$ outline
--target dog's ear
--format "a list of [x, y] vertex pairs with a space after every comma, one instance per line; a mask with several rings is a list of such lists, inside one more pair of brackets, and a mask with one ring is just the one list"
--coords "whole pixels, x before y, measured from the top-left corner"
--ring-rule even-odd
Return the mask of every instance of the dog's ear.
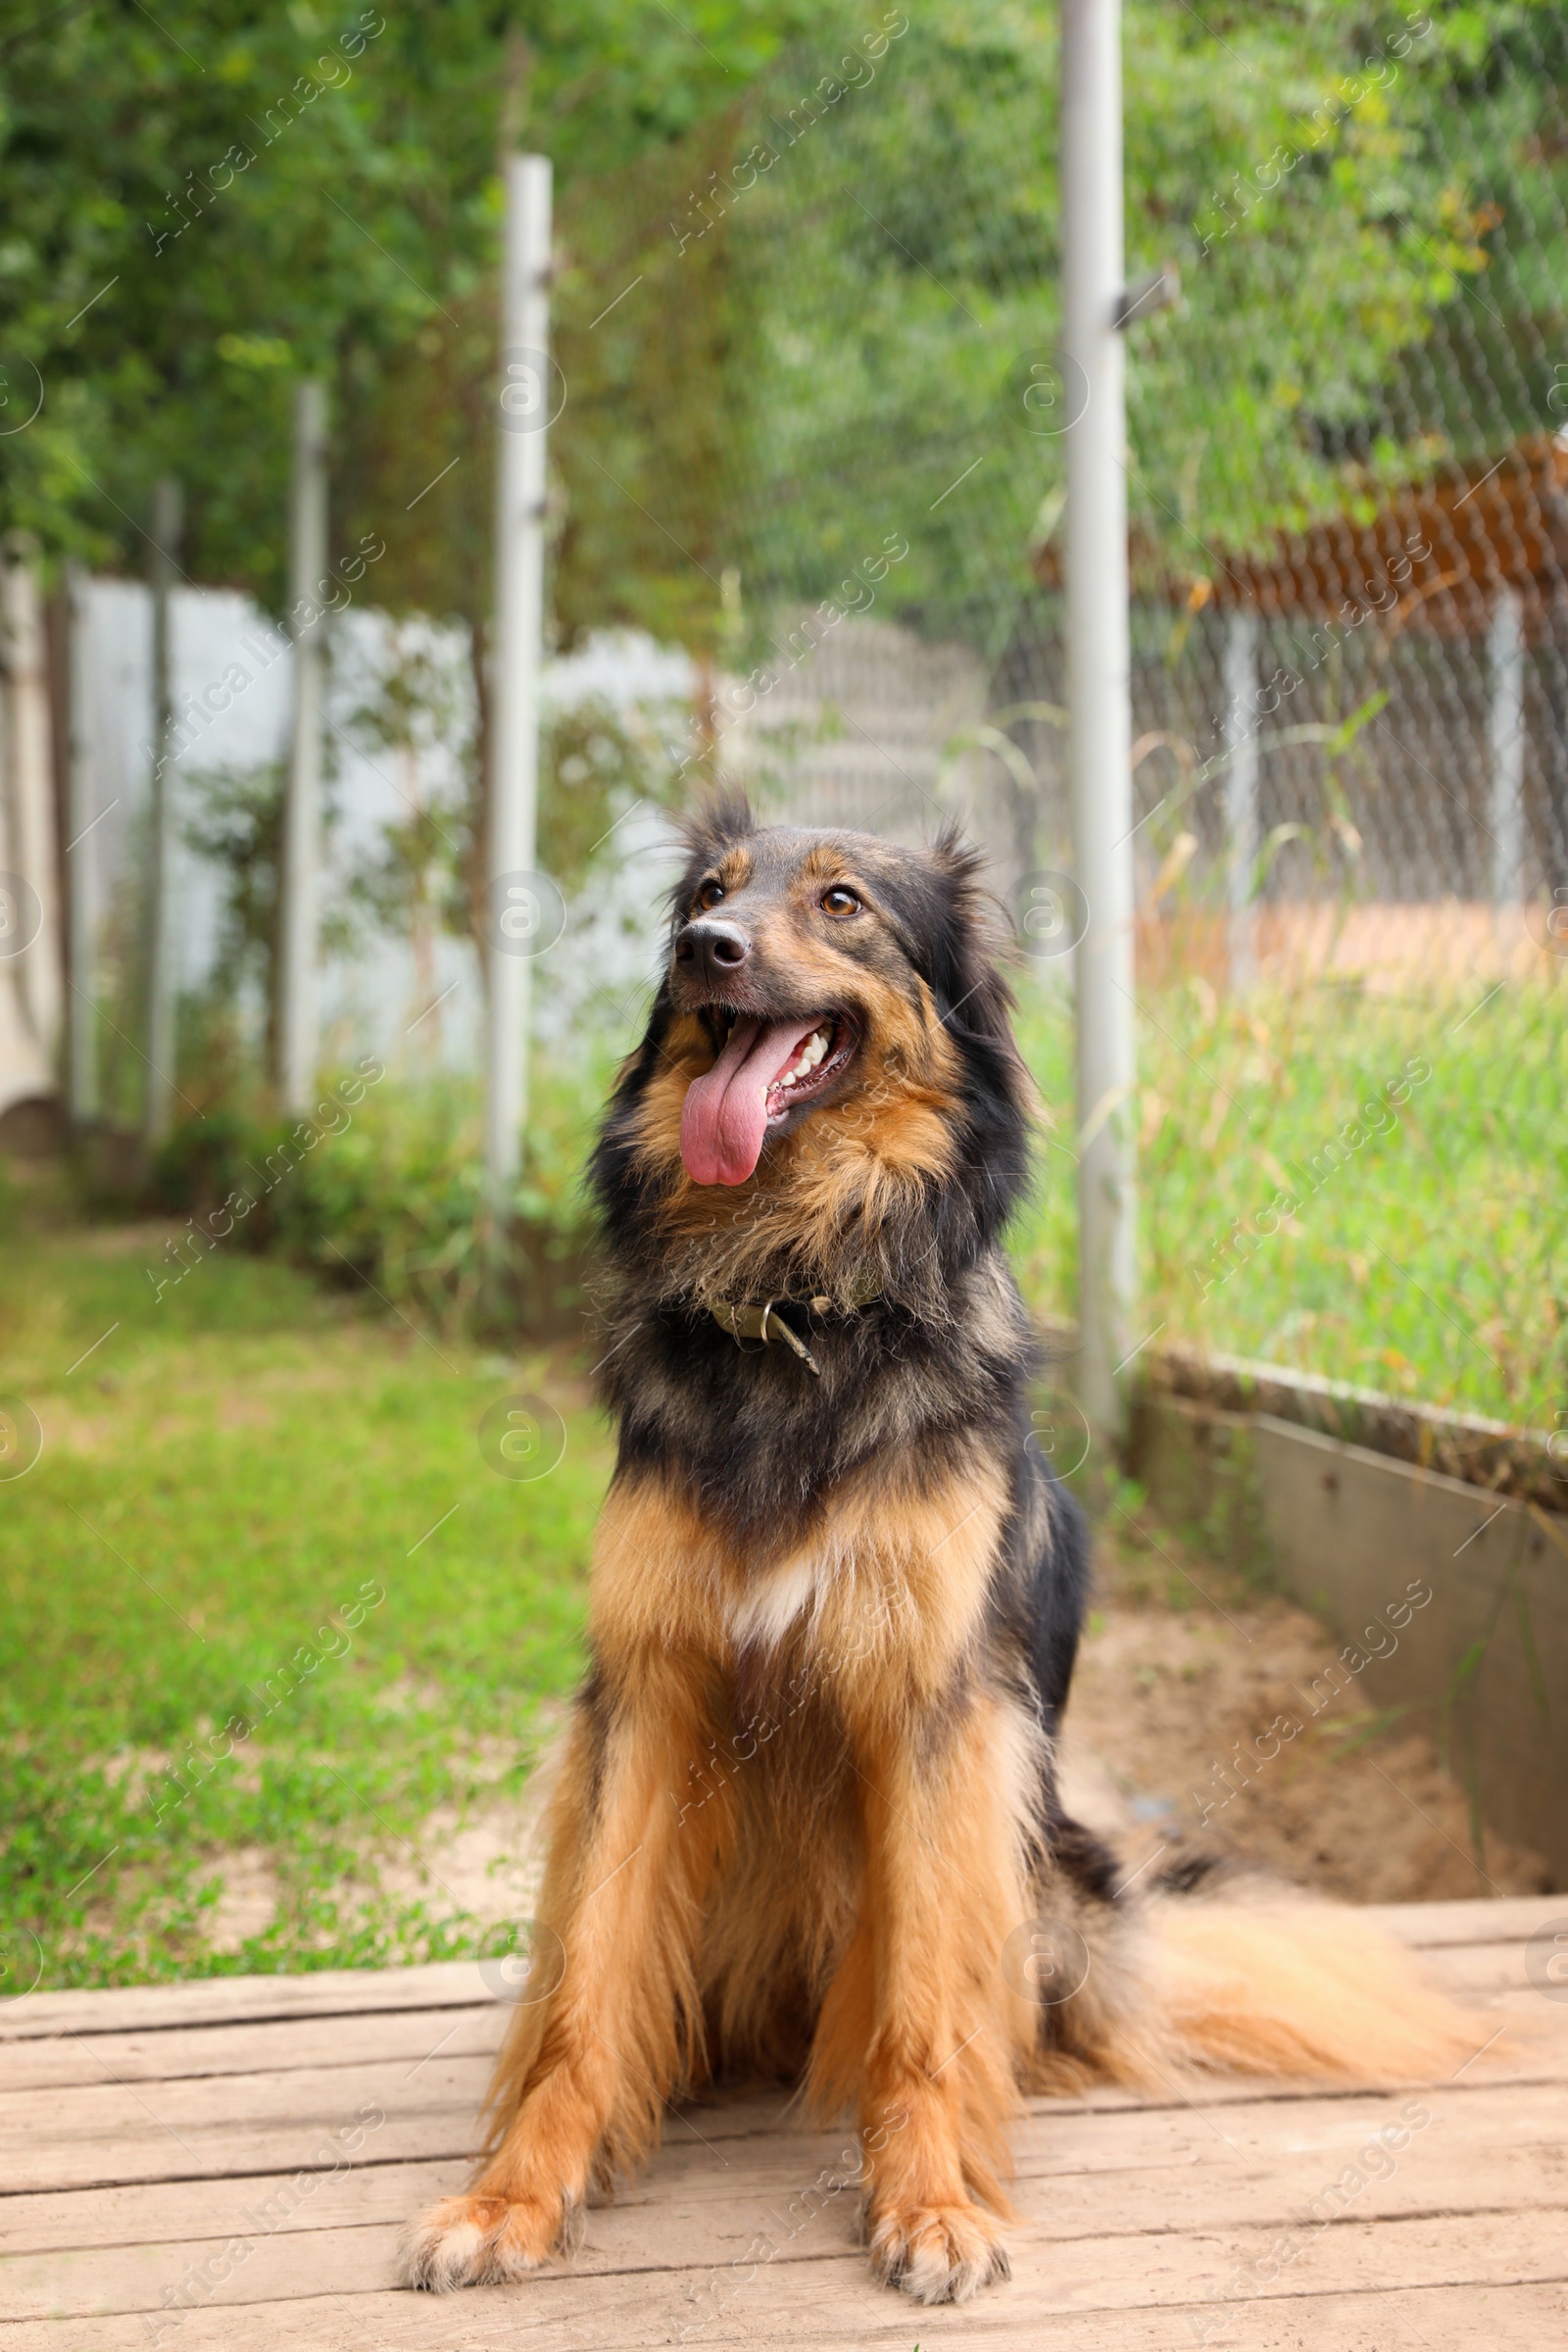
[[939, 909], [931, 939], [931, 986], [945, 1027], [985, 1041], [1016, 1060], [1011, 1018], [1015, 1000], [1000, 966], [1013, 943], [1000, 904], [983, 884], [984, 855], [964, 840], [956, 823], [947, 823], [930, 846], [928, 856]]
[[968, 1230], [993, 1239], [1001, 1231], [1027, 1182], [1029, 1126], [1039, 1106], [1034, 1087], [1011, 1029], [1014, 999], [1000, 964], [1013, 943], [1002, 906], [982, 881], [983, 857], [950, 824], [932, 842], [923, 859], [923, 968], [944, 1030], [957, 1049], [960, 1064], [962, 1181], [947, 1193], [947, 1212], [955, 1211], [961, 1192]]
[[699, 867], [714, 862], [725, 851], [751, 836], [758, 828], [747, 795], [736, 787], [727, 787], [676, 818], [678, 836], [692, 865]]

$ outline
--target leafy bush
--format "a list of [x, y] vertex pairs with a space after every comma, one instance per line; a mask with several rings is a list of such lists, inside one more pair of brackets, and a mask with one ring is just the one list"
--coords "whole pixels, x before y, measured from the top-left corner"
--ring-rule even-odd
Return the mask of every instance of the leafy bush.
[[525, 1172], [512, 1202], [493, 1286], [482, 1284], [486, 1225], [483, 1197], [482, 1098], [477, 1080], [447, 1076], [413, 1082], [388, 1075], [372, 1056], [322, 1087], [311, 1118], [289, 1121], [258, 1100], [215, 1108], [176, 1127], [155, 1163], [152, 1188], [159, 1207], [186, 1214], [190, 1231], [177, 1250], [186, 1262], [235, 1239], [254, 1250], [277, 1249], [334, 1282], [369, 1285], [395, 1307], [450, 1328], [479, 1320], [547, 1331], [575, 1324], [589, 1216], [579, 1178], [606, 1076], [592, 1054], [572, 1072], [547, 1064], [535, 1069]]

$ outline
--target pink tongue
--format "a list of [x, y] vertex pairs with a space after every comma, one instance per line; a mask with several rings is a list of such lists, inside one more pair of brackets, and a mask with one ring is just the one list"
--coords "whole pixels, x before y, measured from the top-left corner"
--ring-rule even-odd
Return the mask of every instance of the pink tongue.
[[750, 1017], [737, 1019], [729, 1039], [711, 1070], [690, 1083], [683, 1103], [680, 1139], [683, 1163], [693, 1183], [739, 1185], [748, 1180], [757, 1167], [767, 1124], [766, 1092], [796, 1057], [799, 1048], [820, 1023], [817, 1017], [763, 1025]]

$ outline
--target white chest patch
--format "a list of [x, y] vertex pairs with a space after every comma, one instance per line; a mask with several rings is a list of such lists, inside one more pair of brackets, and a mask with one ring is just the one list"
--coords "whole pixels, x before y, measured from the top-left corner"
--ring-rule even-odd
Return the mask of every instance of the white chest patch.
[[799, 1618], [818, 1603], [828, 1564], [817, 1557], [786, 1562], [760, 1576], [726, 1604], [726, 1625], [736, 1648], [770, 1650], [781, 1642]]

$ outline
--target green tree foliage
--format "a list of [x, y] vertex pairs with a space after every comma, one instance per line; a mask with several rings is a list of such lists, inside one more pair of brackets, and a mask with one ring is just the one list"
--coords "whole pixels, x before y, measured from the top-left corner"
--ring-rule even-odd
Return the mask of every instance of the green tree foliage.
[[[995, 596], [999, 564], [1019, 583], [1058, 506], [1061, 449], [1021, 399], [1057, 338], [1056, 10], [1040, 0], [968, 0], [830, 14], [817, 0], [706, 0], [673, 13], [649, 0], [414, 0], [399, 8], [247, 0], [94, 1], [12, 19], [0, 58], [0, 520], [35, 528], [47, 549], [139, 568], [151, 480], [172, 466], [188, 488], [187, 572], [281, 602], [289, 391], [302, 370], [325, 371], [334, 387], [334, 537], [373, 527], [389, 542], [377, 600], [481, 621], [488, 600], [499, 153], [519, 141], [550, 152], [558, 170], [558, 344], [569, 394], [554, 439], [554, 602], [564, 634], [618, 618], [716, 649], [723, 570], [811, 597], [894, 531], [912, 537], [898, 607], [945, 625]], [[1131, 499], [1140, 529], [1202, 565], [1204, 547], [1241, 544], [1539, 419], [1562, 324], [1564, 20], [1545, 0], [1486, 0], [1442, 11], [1315, 0], [1195, 13], [1175, 0], [1129, 0], [1125, 22], [1129, 267], [1181, 266], [1182, 308], [1133, 330]], [[1415, 357], [1459, 318], [1446, 362], [1473, 389], [1468, 405], [1428, 395]], [[964, 492], [936, 503], [971, 456], [983, 460]]]
[[[323, 371], [334, 384], [335, 469], [350, 507], [384, 489], [391, 555], [377, 597], [468, 613], [485, 591], [486, 397], [500, 217], [499, 152], [520, 142], [551, 152], [564, 184], [677, 139], [755, 74], [808, 15], [803, 1], [708, 0], [680, 21], [638, 0], [413, 0], [394, 9], [312, 0], [169, 0], [153, 16], [130, 0], [87, 0], [87, 5], [13, 12], [0, 50], [0, 519], [35, 529], [46, 549], [140, 569], [152, 479], [172, 468], [187, 486], [189, 576], [245, 586], [275, 609], [282, 601], [289, 393], [301, 372]], [[456, 449], [464, 481], [395, 537], [390, 526]]]
[[[1125, 19], [1128, 275], [1175, 262], [1181, 304], [1129, 329], [1130, 504], [1136, 535], [1163, 567], [1211, 572], [1222, 549], [1264, 545], [1276, 530], [1348, 508], [1370, 513], [1390, 483], [1548, 425], [1553, 360], [1563, 343], [1566, 40], [1560, 12], [1535, 3], [1376, 14], [1339, 0], [1198, 14], [1169, 0], [1130, 0]], [[920, 11], [872, 62], [869, 45], [813, 75], [802, 50], [741, 113], [732, 153], [740, 164], [707, 201], [760, 340], [731, 377], [725, 552], [749, 584], [796, 601], [840, 594], [841, 573], [897, 531], [913, 545], [888, 595], [901, 615], [985, 642], [1005, 640], [1037, 548], [1059, 515], [1065, 422], [1075, 395], [1053, 366], [1059, 332], [1056, 11], [941, 5]]]

